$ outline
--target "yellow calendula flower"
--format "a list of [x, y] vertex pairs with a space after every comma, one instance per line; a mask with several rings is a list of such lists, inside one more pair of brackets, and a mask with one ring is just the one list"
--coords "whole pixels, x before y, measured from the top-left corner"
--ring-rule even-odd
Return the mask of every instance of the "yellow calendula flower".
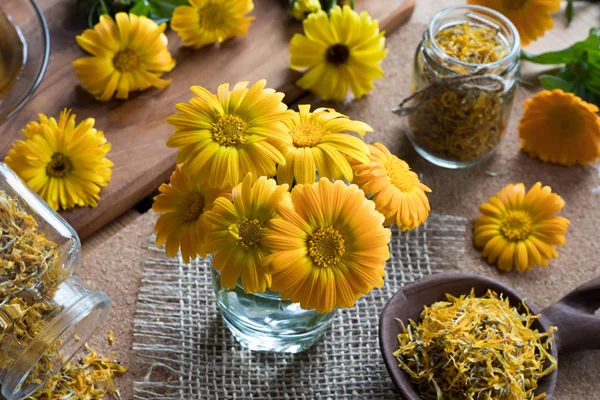
[[216, 269], [222, 272], [220, 280], [222, 286], [235, 288], [239, 279], [246, 294], [263, 292], [271, 285], [271, 279], [263, 264], [263, 258], [271, 252], [262, 242], [266, 225], [273, 219], [277, 217], [277, 209], [280, 204], [286, 204], [291, 205], [290, 195], [288, 191], [288, 185], [277, 185], [274, 179], [268, 179], [264, 176], [257, 179], [248, 173], [242, 182], [233, 189], [232, 198], [220, 198], [216, 200], [212, 211], [207, 214], [207, 220], [213, 225], [212, 232], [206, 236], [205, 252], [214, 254], [213, 264]]
[[92, 29], [87, 30], [75, 38], [80, 47], [92, 55], [73, 62], [77, 76], [87, 91], [96, 96], [98, 100], [105, 101], [109, 100], [116, 94], [116, 98], [127, 99], [130, 92], [144, 90], [151, 87], [164, 88], [170, 83], [170, 79], [166, 80], [161, 78], [162, 74], [170, 71], [174, 68], [175, 63], [167, 47], [167, 38], [164, 33], [167, 24], [158, 25], [148, 18], [125, 13], [118, 13], [114, 21], [109, 15], [102, 15], [98, 24]]
[[271, 291], [281, 292], [281, 298], [297, 302], [305, 309], [315, 309], [320, 313], [332, 311], [336, 307], [341, 308], [352, 307], [355, 301], [372, 290], [383, 285], [384, 267], [390, 255], [388, 247], [391, 231], [383, 226], [384, 217], [376, 210], [373, 202], [366, 199], [364, 193], [355, 185], [348, 186], [342, 181], [331, 182], [326, 177], [311, 185], [296, 185], [291, 192], [293, 208], [284, 206], [279, 208], [280, 219], [272, 219], [265, 230], [262, 244], [274, 252], [264, 260], [272, 275]]
[[360, 98], [373, 89], [373, 81], [385, 75], [380, 65], [386, 54], [384, 33], [379, 31], [378, 22], [370, 17], [365, 10], [360, 15], [348, 6], [341, 8], [337, 6], [331, 9], [329, 17], [325, 11], [310, 14], [303, 24], [305, 34], [295, 34], [291, 41], [290, 51], [291, 55], [291, 68], [300, 71], [306, 70], [305, 75], [296, 83], [302, 88], [313, 92], [327, 100], [343, 101], [351, 90], [355, 98]]
[[595, 161], [600, 155], [600, 119], [597, 114], [599, 110], [597, 106], [586, 102], [572, 93], [566, 93], [559, 89], [551, 91], [542, 91], [526, 101], [523, 105], [526, 111], [520, 121], [519, 128], [522, 149], [533, 157], [537, 157], [543, 161], [555, 163], [569, 166], [577, 163], [583, 165]]
[[246, 15], [254, 9], [254, 4], [252, 0], [189, 0], [190, 5], [180, 6], [175, 9], [171, 21], [171, 27], [180, 37], [185, 45], [199, 48], [211, 43], [219, 43], [236, 36], [245, 36], [254, 18]]
[[370, 163], [366, 164], [357, 160], [351, 160], [354, 173], [354, 182], [367, 194], [374, 195], [372, 199], [375, 203], [378, 211], [386, 217], [385, 225], [387, 226], [395, 222], [402, 231], [411, 230], [421, 225], [428, 218], [430, 207], [426, 192], [431, 192], [430, 188], [421, 183], [416, 173], [411, 170], [407, 163], [394, 155], [380, 142], [369, 146], [370, 154]]
[[105, 157], [111, 148], [105, 137], [103, 132], [94, 128], [95, 120], [89, 117], [76, 126], [76, 116], [66, 109], [61, 112], [58, 123], [53, 117], [49, 118], [43, 114], [39, 115], [40, 122], [31, 121], [22, 132], [26, 139], [16, 141], [4, 160], [7, 165], [14, 171], [55, 210], [72, 208], [76, 206], [97, 206], [101, 187], [107, 186], [111, 178], [113, 163]]
[[484, 6], [495, 10], [506, 16], [515, 26], [518, 30], [522, 46], [526, 46], [543, 35], [554, 26], [551, 14], [560, 10], [560, 6], [561, 0], [467, 0], [467, 4], [474, 4]]
[[285, 164], [279, 164], [277, 168], [277, 179], [279, 183], [286, 183], [292, 186], [292, 183], [309, 184], [315, 182], [317, 170], [320, 177], [326, 177], [334, 180], [345, 179], [352, 182], [352, 170], [348, 161], [344, 156], [351, 156], [363, 163], [369, 164], [367, 145], [361, 139], [342, 132], [352, 131], [364, 136], [367, 131], [371, 132], [374, 130], [364, 122], [350, 120], [347, 116], [336, 112], [332, 109], [320, 108], [311, 113], [309, 105], [299, 105], [299, 112], [295, 113], [294, 118], [284, 122], [289, 134], [286, 141], [286, 147], [283, 153], [286, 160]]
[[546, 266], [550, 259], [559, 257], [554, 246], [562, 246], [565, 242], [565, 237], [570, 221], [563, 217], [555, 215], [564, 207], [565, 203], [560, 196], [552, 192], [550, 186], [543, 186], [538, 181], [526, 194], [525, 187], [522, 183], [507, 186], [479, 207], [480, 211], [483, 215], [475, 221], [474, 240], [476, 245], [483, 248], [483, 255], [490, 264], [496, 263], [499, 269], [505, 271], [511, 271], [515, 266], [520, 272], [531, 270], [533, 266]]
[[189, 263], [190, 259], [195, 259], [197, 255], [206, 256], [202, 249], [206, 234], [210, 231], [211, 225], [206, 219], [206, 214], [213, 206], [214, 201], [220, 197], [231, 198], [231, 188], [215, 189], [209, 187], [201, 176], [188, 173], [183, 165], [178, 165], [176, 169], [171, 176], [169, 184], [162, 184], [159, 188], [160, 194], [154, 198], [153, 209], [157, 213], [161, 214], [155, 225], [156, 243], [159, 246], [165, 245], [165, 253], [171, 257], [175, 257], [180, 249], [184, 262]]
[[318, 12], [322, 9], [320, 0], [296, 0], [293, 4], [292, 9], [292, 13], [294, 17], [298, 20], [304, 20], [312, 13]]
[[248, 88], [248, 82], [237, 83], [231, 92], [227, 83], [220, 86], [216, 95], [204, 88], [195, 86], [190, 89], [197, 96], [187, 104], [182, 103], [175, 106], [179, 113], [168, 118], [167, 122], [174, 126], [177, 131], [167, 142], [167, 146], [178, 148], [177, 163], [187, 163], [191, 173], [207, 176], [209, 185], [213, 187], [236, 186], [249, 171], [255, 176], [274, 176], [276, 172], [276, 164], [285, 164], [285, 159], [282, 154], [287, 138], [286, 128], [283, 122], [293, 117], [294, 113], [282, 102], [284, 95], [272, 89], [265, 89], [266, 81], [262, 80]]

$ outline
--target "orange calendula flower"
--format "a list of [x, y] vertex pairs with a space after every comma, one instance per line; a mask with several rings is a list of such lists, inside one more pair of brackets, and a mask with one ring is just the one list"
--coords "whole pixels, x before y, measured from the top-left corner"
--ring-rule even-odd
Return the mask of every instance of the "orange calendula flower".
[[332, 311], [336, 307], [352, 307], [355, 301], [372, 290], [383, 285], [384, 267], [390, 256], [388, 246], [392, 232], [383, 226], [384, 217], [376, 210], [373, 202], [366, 199], [364, 193], [355, 185], [348, 186], [342, 181], [332, 182], [322, 177], [317, 183], [296, 185], [291, 192], [293, 208], [285, 206], [279, 207], [280, 218], [271, 220], [264, 232], [263, 245], [274, 252], [263, 260], [272, 274], [271, 291], [281, 292], [281, 298], [297, 302], [305, 309], [315, 309], [320, 313]]
[[32, 121], [22, 130], [26, 140], [17, 140], [3, 161], [13, 170], [42, 198], [55, 210], [62, 209], [70, 209], [76, 206], [97, 206], [100, 197], [101, 187], [107, 186], [111, 178], [113, 163], [105, 157], [111, 148], [103, 132], [94, 128], [95, 120], [89, 117], [76, 125], [76, 115], [66, 109], [61, 112], [59, 120], [42, 114], [39, 115], [40, 122]]
[[583, 165], [595, 161], [600, 155], [600, 118], [597, 114], [599, 110], [597, 106], [586, 102], [572, 93], [566, 93], [559, 89], [551, 91], [545, 90], [528, 99], [523, 105], [526, 110], [519, 124], [519, 131], [522, 149], [533, 157], [537, 157], [543, 161], [569, 166], [577, 163]]
[[369, 146], [370, 156], [370, 164], [365, 164], [355, 160], [351, 160], [354, 176], [354, 181], [365, 193], [374, 195], [372, 199], [381, 213], [386, 217], [385, 225], [387, 226], [395, 222], [402, 231], [411, 230], [421, 225], [428, 218], [430, 207], [426, 192], [431, 192], [430, 188], [421, 183], [416, 173], [410, 170], [408, 164], [394, 155], [380, 142]]
[[246, 15], [254, 9], [254, 4], [252, 0], [189, 0], [190, 5], [178, 6], [174, 11], [171, 22], [171, 27], [181, 38], [184, 45], [199, 48], [212, 43], [220, 43], [235, 36], [245, 36], [254, 18]]
[[565, 237], [570, 221], [563, 217], [555, 215], [564, 207], [565, 203], [560, 196], [552, 192], [550, 186], [543, 186], [539, 181], [527, 193], [522, 183], [508, 185], [495, 196], [489, 198], [487, 203], [480, 205], [480, 211], [483, 215], [475, 221], [474, 239], [477, 246], [483, 248], [483, 255], [490, 264], [496, 263], [499, 269], [505, 271], [510, 271], [515, 267], [521, 272], [529, 270], [538, 265], [546, 266], [550, 259], [557, 258], [558, 254], [554, 246], [562, 246], [565, 242]]
[[514, 24], [518, 31], [523, 46], [527, 45], [544, 35], [546, 31], [552, 29], [554, 25], [551, 14], [560, 10], [560, 6], [561, 0], [467, 0], [467, 4], [475, 4], [487, 7], [495, 10], [503, 14]]
[[222, 272], [220, 280], [221, 285], [234, 289], [240, 279], [243, 288], [246, 293], [256, 293], [263, 292], [271, 285], [271, 278], [263, 265], [263, 258], [271, 252], [262, 242], [266, 226], [272, 219], [277, 218], [277, 209], [280, 204], [286, 204], [291, 205], [288, 185], [277, 185], [274, 179], [268, 179], [264, 176], [256, 179], [251, 174], [247, 174], [242, 182], [233, 189], [231, 200], [227, 198], [220, 198], [216, 200], [213, 209], [207, 215], [207, 219], [212, 225], [212, 232], [206, 236], [205, 252], [214, 254], [213, 264], [216, 269]]
[[368, 147], [361, 138], [355, 137], [343, 132], [354, 131], [363, 137], [367, 131], [372, 132], [372, 128], [365, 123], [351, 120], [346, 116], [327, 108], [319, 108], [310, 113], [310, 105], [299, 105], [299, 112], [295, 113], [294, 117], [284, 122], [289, 134], [286, 140], [286, 147], [283, 153], [286, 163], [277, 166], [277, 179], [279, 183], [286, 183], [290, 185], [294, 183], [306, 184], [315, 183], [317, 170], [320, 177], [325, 177], [333, 180], [344, 179], [352, 181], [352, 170], [348, 161], [344, 156], [351, 156], [363, 163], [368, 163]]
[[178, 148], [177, 163], [186, 163], [190, 172], [208, 177], [208, 184], [213, 187], [236, 186], [249, 171], [254, 176], [276, 176], [276, 164], [285, 164], [285, 159], [282, 154], [288, 137], [284, 121], [293, 117], [294, 113], [282, 102], [284, 94], [265, 87], [267, 81], [261, 80], [249, 87], [247, 82], [237, 83], [231, 91], [227, 83], [220, 85], [215, 95], [201, 86], [194, 86], [190, 89], [197, 97], [192, 98], [188, 104], [181, 103], [176, 106], [179, 113], [168, 118], [167, 122], [176, 128], [175, 134], [168, 139], [167, 146]]
[[86, 30], [75, 38], [80, 47], [92, 55], [73, 62], [77, 76], [86, 90], [96, 96], [98, 100], [105, 101], [109, 100], [116, 94], [116, 98], [127, 99], [131, 91], [145, 90], [151, 87], [164, 88], [170, 83], [170, 79], [166, 80], [161, 78], [162, 74], [171, 71], [176, 64], [167, 48], [167, 38], [164, 33], [167, 24], [158, 25], [148, 18], [126, 13], [117, 13], [115, 19], [107, 15], [102, 15], [98, 24], [92, 29]]
[[210, 224], [206, 219], [205, 214], [212, 208], [214, 200], [220, 197], [231, 198], [231, 188], [217, 189], [210, 188], [200, 176], [190, 174], [183, 165], [178, 165], [171, 177], [169, 184], [162, 184], [159, 188], [160, 194], [154, 198], [153, 210], [160, 214], [155, 226], [156, 242], [158, 246], [165, 245], [165, 253], [171, 257], [175, 257], [180, 249], [183, 261], [187, 263], [198, 255], [205, 257], [206, 255], [202, 250], [206, 234], [210, 231]]

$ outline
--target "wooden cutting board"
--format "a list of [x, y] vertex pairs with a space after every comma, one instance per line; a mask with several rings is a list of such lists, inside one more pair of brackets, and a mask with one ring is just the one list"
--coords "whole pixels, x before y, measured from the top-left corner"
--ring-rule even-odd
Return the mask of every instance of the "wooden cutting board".
[[[154, 89], [134, 95], [127, 101], [114, 100], [106, 103], [98, 102], [80, 87], [71, 64], [73, 60], [86, 55], [75, 43], [75, 37], [86, 28], [86, 17], [76, 11], [75, 0], [37, 0], [47, 18], [51, 36], [51, 56], [46, 76], [34, 96], [20, 112], [0, 126], [0, 157], [4, 157], [15, 139], [20, 138], [22, 128], [40, 112], [55, 117], [65, 107], [72, 108], [80, 119], [91, 117], [96, 118], [96, 128], [104, 131], [113, 148], [107, 157], [115, 163], [111, 183], [101, 191], [101, 200], [96, 208], [79, 208], [61, 213], [82, 237], [86, 237], [123, 213], [152, 192], [162, 183], [167, 181], [175, 165], [176, 150], [166, 148], [165, 143], [174, 130], [164, 120], [174, 112], [175, 103], [188, 101], [192, 96], [188, 88], [193, 85], [202, 85], [213, 91], [223, 82], [255, 81], [266, 77], [269, 86], [284, 92], [286, 103], [291, 104], [304, 94], [294, 83], [301, 75], [289, 69], [289, 41], [293, 34], [301, 31], [301, 24], [291, 20], [285, 7], [286, 0], [255, 0], [254, 21], [247, 37], [230, 40], [220, 46], [210, 46], [197, 51], [185, 48], [175, 33], [169, 30], [169, 47], [178, 64], [169, 76], [173, 78], [171, 85], [162, 91]], [[413, 12], [415, 0], [357, 0], [357, 10], [366, 10], [380, 22], [381, 29], [390, 32], [408, 20]]]

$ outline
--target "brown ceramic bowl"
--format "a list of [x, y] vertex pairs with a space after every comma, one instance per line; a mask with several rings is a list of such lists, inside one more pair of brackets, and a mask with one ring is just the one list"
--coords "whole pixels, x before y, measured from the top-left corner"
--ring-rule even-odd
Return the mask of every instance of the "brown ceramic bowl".
[[[456, 273], [443, 273], [424, 278], [403, 288], [389, 300], [381, 315], [379, 331], [380, 347], [387, 368], [393, 382], [405, 400], [421, 400], [421, 397], [405, 372], [398, 367], [398, 361], [393, 354], [398, 348], [397, 336], [403, 329], [396, 319], [402, 320], [406, 325], [409, 319], [418, 321], [424, 306], [445, 299], [446, 293], [456, 296], [467, 294], [474, 288], [476, 296], [483, 296], [489, 289], [507, 296], [514, 307], [522, 307], [521, 302], [525, 297], [504, 284], [490, 278], [476, 275]], [[600, 277], [578, 288], [553, 305], [543, 310], [535, 328], [545, 331], [551, 326], [559, 327], [550, 353], [556, 358], [561, 354], [580, 350], [600, 348], [600, 319], [593, 314], [600, 305]], [[548, 400], [554, 391], [557, 378], [557, 369], [538, 382], [538, 393], [546, 392]], [[538, 307], [525, 300], [532, 313], [539, 314]]]

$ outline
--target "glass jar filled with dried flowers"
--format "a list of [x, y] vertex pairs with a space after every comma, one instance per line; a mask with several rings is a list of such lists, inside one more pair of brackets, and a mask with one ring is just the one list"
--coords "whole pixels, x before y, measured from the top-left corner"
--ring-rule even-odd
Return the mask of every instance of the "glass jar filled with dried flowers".
[[30, 395], [65, 364], [105, 320], [112, 302], [106, 294], [89, 290], [73, 272], [80, 258], [80, 243], [77, 235], [68, 224], [34, 193], [5, 164], [0, 163], [0, 374], [1, 394], [8, 400], [23, 399]]
[[412, 95], [404, 100], [394, 111], [398, 114], [406, 117], [405, 132], [419, 154], [434, 164], [449, 168], [461, 168], [473, 166], [487, 159], [499, 143], [505, 132], [519, 75], [520, 40], [518, 32], [513, 24], [501, 14], [485, 7], [466, 5], [446, 8], [433, 17], [416, 52], [414, 63]]

